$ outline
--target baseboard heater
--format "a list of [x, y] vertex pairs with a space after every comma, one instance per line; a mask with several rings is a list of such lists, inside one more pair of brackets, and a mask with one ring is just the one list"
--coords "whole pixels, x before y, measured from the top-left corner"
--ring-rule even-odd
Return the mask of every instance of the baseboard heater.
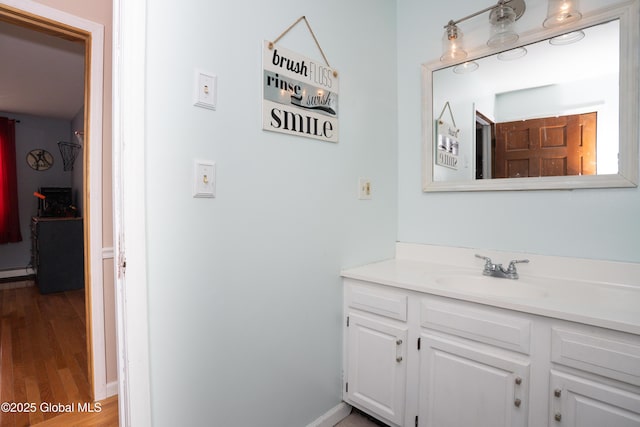
[[5, 279], [15, 279], [33, 276], [35, 275], [34, 269], [28, 266], [27, 268], [0, 270], [0, 280]]

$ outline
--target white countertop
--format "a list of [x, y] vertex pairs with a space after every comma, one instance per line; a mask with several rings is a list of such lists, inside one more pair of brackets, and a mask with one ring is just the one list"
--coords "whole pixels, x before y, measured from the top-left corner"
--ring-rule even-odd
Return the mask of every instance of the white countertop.
[[[640, 334], [640, 287], [632, 285], [527, 275], [521, 272], [519, 280], [487, 277], [482, 275], [482, 269], [448, 265], [412, 259], [391, 259], [354, 268], [347, 269], [342, 272], [342, 277], [376, 283], [392, 287], [441, 296], [539, 315], [577, 322], [636, 334]], [[446, 281], [454, 281], [453, 286]]]

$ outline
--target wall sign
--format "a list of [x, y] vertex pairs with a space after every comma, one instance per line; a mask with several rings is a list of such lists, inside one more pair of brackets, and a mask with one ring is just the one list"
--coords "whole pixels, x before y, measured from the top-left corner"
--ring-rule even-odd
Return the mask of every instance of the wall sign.
[[31, 168], [37, 171], [44, 171], [49, 169], [53, 166], [54, 160], [52, 155], [47, 151], [43, 149], [34, 149], [29, 152], [26, 157], [26, 161]]
[[263, 130], [289, 134], [331, 142], [338, 142], [338, 82], [337, 73], [329, 67], [313, 60], [278, 46], [268, 41], [263, 42]]
[[[446, 102], [440, 115], [435, 122], [435, 128], [437, 139], [435, 160], [437, 165], [444, 166], [456, 170], [458, 169], [458, 160], [459, 144], [458, 139], [459, 129], [457, 128], [449, 102]], [[448, 109], [453, 125], [444, 121], [442, 117], [447, 109]]]
[[457, 137], [458, 133], [458, 129], [457, 129], [448, 123], [438, 120], [436, 128], [437, 130], [437, 143], [436, 164], [457, 170], [458, 168], [458, 157], [459, 145]]

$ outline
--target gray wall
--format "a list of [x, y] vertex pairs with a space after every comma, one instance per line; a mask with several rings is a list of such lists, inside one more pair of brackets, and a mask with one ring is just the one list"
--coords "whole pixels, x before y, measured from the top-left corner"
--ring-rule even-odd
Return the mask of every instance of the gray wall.
[[80, 144], [81, 148], [77, 155], [76, 159], [74, 163], [73, 171], [69, 172], [71, 178], [72, 187], [76, 190], [78, 195], [76, 205], [80, 213], [84, 216], [84, 212], [83, 187], [83, 179], [84, 155], [87, 148], [83, 138], [82, 142], [80, 142], [73, 132], [78, 131], [84, 132], [84, 108], [81, 108], [74, 118], [71, 120], [70, 129], [71, 134], [66, 141], [74, 143]]
[[[18, 243], [12, 243], [0, 245], [0, 270], [26, 268], [30, 261], [31, 242], [30, 237], [30, 227], [31, 217], [37, 214], [38, 199], [33, 196], [33, 192], [42, 187], [71, 186], [71, 172], [63, 172], [63, 163], [57, 143], [59, 141], [69, 141], [71, 130], [70, 121], [22, 114], [0, 112], [0, 116], [20, 120], [20, 123], [16, 123], [16, 155], [18, 182], [18, 194], [21, 230], [23, 241]], [[36, 171], [27, 166], [26, 157], [28, 152], [38, 148], [44, 148], [54, 156], [54, 164], [48, 171]], [[82, 197], [79, 192], [78, 197]]]

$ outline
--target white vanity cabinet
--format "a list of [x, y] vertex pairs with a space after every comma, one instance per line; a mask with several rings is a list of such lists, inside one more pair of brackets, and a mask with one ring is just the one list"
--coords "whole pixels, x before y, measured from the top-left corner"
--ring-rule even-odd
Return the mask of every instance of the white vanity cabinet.
[[601, 382], [588, 379], [581, 376], [551, 371], [551, 418], [548, 426], [587, 427], [640, 427], [640, 395]]
[[586, 328], [579, 325], [560, 326], [551, 328], [551, 358], [553, 365], [550, 375], [550, 426], [589, 427], [611, 426], [616, 427], [640, 427], [640, 340], [638, 336], [603, 330], [599, 328]]
[[407, 365], [406, 358], [408, 338], [407, 313], [407, 296], [371, 287], [357, 286], [347, 286], [346, 291], [346, 313], [345, 346], [347, 350], [345, 364], [346, 372], [344, 394], [344, 400], [386, 421], [399, 426], [403, 425], [405, 410], [405, 395], [407, 375]]
[[433, 298], [421, 298], [419, 366], [419, 425], [429, 427], [460, 426], [513, 427], [523, 427], [527, 425], [527, 416], [529, 405], [529, 378], [530, 360], [528, 355], [530, 340], [530, 321], [485, 309], [473, 307], [457, 302], [449, 302]]
[[346, 277], [344, 281], [345, 301], [345, 325], [344, 400], [393, 427], [593, 427], [640, 427], [640, 335], [544, 316], [482, 304], [388, 284]]
[[419, 425], [430, 427], [459, 426], [514, 427], [522, 427], [527, 425], [528, 392], [528, 364], [504, 354], [500, 354], [492, 349], [468, 343], [463, 343], [449, 337], [422, 333], [421, 340], [425, 343], [420, 352], [419, 397]]

